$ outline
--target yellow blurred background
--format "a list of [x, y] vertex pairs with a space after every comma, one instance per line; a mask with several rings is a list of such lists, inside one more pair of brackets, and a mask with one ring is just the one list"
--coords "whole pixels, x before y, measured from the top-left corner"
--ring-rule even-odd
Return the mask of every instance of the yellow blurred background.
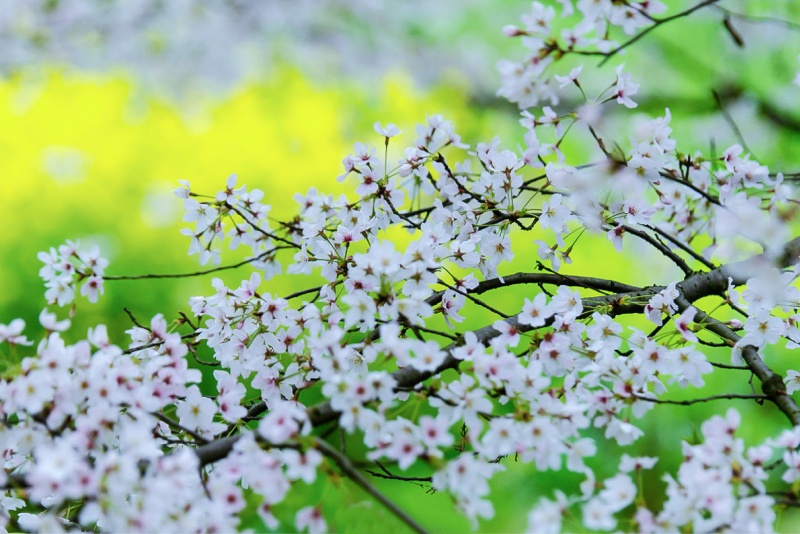
[[[79, 238], [85, 247], [96, 242], [110, 262], [106, 275], [189, 272], [200, 270], [196, 257], [187, 257], [188, 239], [180, 235], [182, 202], [172, 194], [179, 180], [190, 180], [193, 191], [211, 194], [224, 187], [227, 176], [237, 172], [240, 185], [263, 189], [273, 217], [288, 220], [296, 211], [295, 193], [304, 193], [312, 186], [331, 194], [350, 192], [353, 188], [334, 179], [342, 172], [341, 160], [358, 140], [376, 145], [383, 141], [372, 130], [372, 122], [396, 122], [406, 133], [399, 142], [414, 142], [414, 125], [425, 120], [427, 114], [444, 113], [466, 138], [513, 127], [513, 120], [470, 109], [463, 92], [456, 84], [418, 92], [398, 74], [368, 88], [347, 85], [313, 86], [297, 72], [286, 67], [261, 85], [248, 85], [223, 98], [174, 103], [136, 92], [132, 83], [123, 77], [76, 75], [53, 71], [34, 81], [20, 78], [0, 83], [0, 211], [6, 226], [0, 234], [0, 251], [6, 260], [0, 263], [0, 324], [23, 316], [35, 332], [37, 315], [45, 303], [36, 252]], [[78, 297], [78, 325], [121, 320], [123, 305], [146, 318], [160, 311], [166, 313], [185, 307], [189, 295], [209, 291], [210, 277], [200, 279], [123, 282], [107, 282], [105, 297], [95, 306]], [[249, 273], [230, 274], [232, 281], [248, 277]]]

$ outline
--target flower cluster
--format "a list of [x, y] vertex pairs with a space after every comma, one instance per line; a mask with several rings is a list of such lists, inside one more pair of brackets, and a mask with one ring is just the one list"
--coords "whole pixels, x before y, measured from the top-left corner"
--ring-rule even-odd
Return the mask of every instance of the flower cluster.
[[[522, 17], [523, 26], [506, 26], [503, 31], [510, 37], [520, 37], [529, 54], [522, 62], [503, 61], [498, 65], [503, 78], [498, 94], [526, 109], [537, 106], [541, 102], [550, 102], [553, 106], [559, 103], [560, 98], [554, 86], [557, 82], [561, 88], [570, 83], [580, 86], [578, 78], [581, 68], [574, 69], [566, 76], [558, 76], [547, 72], [549, 67], [564, 55], [581, 53], [591, 49], [601, 52], [608, 52], [619, 46], [618, 42], [609, 39], [608, 27], [620, 27], [629, 37], [645, 26], [652, 25], [653, 17], [664, 12], [667, 8], [661, 1], [651, 1], [624, 3], [579, 1], [575, 7], [572, 2], [562, 2], [563, 10], [559, 19], [565, 19], [578, 14], [575, 26], [563, 28], [557, 35], [553, 25], [557, 10], [553, 7], [534, 1], [530, 12]], [[637, 92], [638, 85], [632, 82], [628, 74], [623, 74], [620, 67], [609, 97], [630, 108], [637, 105], [629, 98]]]
[[[46, 336], [15, 372], [0, 379], [0, 435], [4, 444], [0, 522], [28, 530], [95, 529], [117, 531], [231, 531], [257, 502], [257, 515], [267, 529], [285, 528], [273, 513], [295, 486], [338, 471], [363, 488], [407, 525], [420, 532], [422, 527], [364, 476], [427, 482], [432, 490], [446, 492], [475, 529], [495, 515], [490, 483], [520, 462], [538, 471], [566, 470], [581, 480], [578, 491], [531, 503], [529, 530], [560, 530], [566, 516], [589, 530], [615, 530], [626, 512], [637, 530], [766, 531], [775, 526], [776, 491], [798, 506], [800, 409], [791, 396], [800, 381], [793, 370], [787, 383], [761, 358], [767, 347], [800, 345], [798, 329], [800, 238], [791, 239], [792, 188], [736, 145], [719, 156], [680, 150], [672, 135], [670, 110], [643, 123], [627, 147], [610, 148], [600, 115], [634, 108], [638, 85], [621, 67], [590, 102], [582, 67], [557, 80], [584, 98], [579, 110], [527, 109], [558, 97], [546, 74], [549, 65], [587, 46], [613, 58], [609, 27], [630, 34], [659, 23], [662, 4], [655, 2], [578, 2], [581, 24], [554, 37], [554, 10], [535, 2], [522, 27], [505, 30], [535, 51], [521, 69], [500, 66], [508, 75], [500, 92], [523, 107], [524, 147], [506, 148], [498, 139], [468, 147], [449, 120], [434, 114], [416, 129], [416, 138], [390, 159], [388, 146], [403, 139], [396, 125], [374, 125], [384, 155], [359, 142], [343, 160], [342, 180], [354, 181], [355, 195], [335, 198], [313, 189], [296, 197], [298, 213], [288, 221], [271, 221], [261, 191], [240, 186], [234, 174], [216, 195], [199, 194], [185, 181], [175, 194], [183, 200], [191, 254], [220, 265], [225, 244], [250, 247], [249, 275], [231, 288], [215, 277], [207, 295], [190, 298], [191, 312], [170, 323], [161, 314], [128, 330], [128, 349], [114, 345], [101, 325], [72, 345], [66, 341], [68, 324], [43, 311]], [[754, 448], [737, 435], [741, 416], [734, 408], [701, 424], [702, 439], [682, 443], [683, 462], [675, 475], [667, 474], [664, 502], [648, 506], [643, 487], [657, 458], [624, 455], [609, 477], [593, 464], [598, 451], [631, 447], [645, 434], [640, 421], [662, 404], [741, 399], [770, 400], [794, 427]], [[69, 243], [41, 255], [49, 303], [70, 304], [81, 281], [81, 292], [94, 301], [101, 291], [106, 261]], [[642, 271], [670, 273], [672, 283], [638, 287], [619, 280], [557, 272], [592, 232], [622, 251], [641, 245], [630, 258]], [[763, 395], [722, 394], [700, 397], [711, 373], [737, 373], [744, 368], [761, 382]], [[294, 528], [320, 532], [330, 528], [320, 503], [296, 511]], [[566, 136], [581, 135], [595, 147], [597, 160], [579, 166], [563, 147]], [[282, 271], [309, 282], [307, 289], [286, 294], [268, 279]], [[23, 347], [29, 344], [19, 320], [0, 326], [0, 341]], [[704, 345], [727, 347], [735, 365], [724, 363]], [[528, 259], [524, 272], [511, 272], [521, 256]], [[428, 474], [420, 478], [398, 473], [412, 469]], [[669, 398], [681, 389], [690, 401]], [[516, 289], [515, 300], [495, 296]], [[325, 439], [337, 429], [336, 446]]]
[[104, 281], [103, 277], [108, 261], [100, 256], [99, 247], [95, 246], [89, 251], [80, 251], [78, 242], [68, 241], [56, 249], [51, 247], [50, 252], [39, 252], [38, 257], [44, 265], [39, 272], [40, 277], [44, 280], [46, 289], [45, 297], [50, 305], [55, 304], [63, 307], [74, 302], [78, 285], [80, 285], [79, 293], [93, 303], [97, 301], [104, 290]]
[[715, 416], [702, 424], [703, 443], [693, 445], [683, 442], [683, 461], [677, 473], [677, 480], [669, 475], [665, 477], [667, 498], [662, 511], [655, 516], [645, 509], [640, 509], [635, 516], [642, 532], [659, 532], [678, 529], [689, 524], [695, 531], [712, 531], [723, 528], [735, 532], [763, 532], [771, 530], [775, 519], [774, 498], [765, 494], [765, 482], [768, 477], [766, 468], [773, 453], [768, 444], [746, 449], [743, 440], [735, 435], [740, 423], [740, 415], [731, 408], [724, 417]]

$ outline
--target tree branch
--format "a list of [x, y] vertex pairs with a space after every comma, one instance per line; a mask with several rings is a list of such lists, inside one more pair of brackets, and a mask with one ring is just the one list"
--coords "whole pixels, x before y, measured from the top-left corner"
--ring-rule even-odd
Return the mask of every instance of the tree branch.
[[759, 400], [769, 398], [765, 395], [749, 394], [722, 394], [707, 397], [685, 400], [673, 400], [661, 399], [637, 395], [634, 395], [637, 399], [658, 404], [666, 404], [688, 406], [699, 403], [709, 402], [716, 400], [731, 400], [736, 399]]
[[[800, 408], [786, 391], [783, 378], [768, 367], [759, 354], [757, 348], [750, 344], [742, 348], [742, 357], [749, 368], [762, 383], [762, 391], [787, 417], [794, 426], [800, 425]], [[698, 310], [693, 321], [703, 324], [706, 329], [736, 344], [741, 338], [727, 326], [703, 312]], [[687, 299], [680, 297], [675, 300], [681, 310], [686, 309], [692, 305]]]
[[636, 42], [658, 27], [672, 21], [689, 15], [702, 8], [719, 2], [721, 0], [704, 0], [704, 1], [684, 11], [668, 17], [659, 19], [655, 19], [655, 23], [645, 29], [641, 32], [611, 51], [599, 54], [606, 56], [597, 66], [602, 66], [615, 55]]
[[315, 448], [327, 457], [336, 463], [345, 475], [362, 488], [414, 531], [420, 534], [425, 534], [428, 532], [405, 512], [385, 496], [374, 486], [357, 470], [348, 457], [336, 450], [323, 440], [315, 439]]
[[259, 261], [281, 249], [294, 248], [287, 246], [277, 246], [255, 257], [249, 258], [235, 264], [227, 265], [204, 270], [187, 273], [153, 274], [134, 275], [102, 276], [103, 280], [111, 281], [128, 280], [153, 279], [160, 279], [183, 278], [200, 276], [226, 270], [235, 269], [256, 261]]
[[[678, 284], [686, 305], [701, 298], [722, 293], [727, 289], [729, 276], [737, 286], [746, 283], [749, 274], [769, 264], [783, 267], [794, 264], [800, 257], [800, 236], [786, 244], [783, 253], [776, 263], [763, 254], [706, 272], [693, 275]], [[666, 287], [652, 286], [645, 289], [583, 299], [584, 312], [578, 319], [589, 317], [594, 310], [604, 308], [610, 316], [642, 312], [647, 301]], [[391, 373], [399, 388], [410, 388], [433, 376], [458, 367], [459, 361], [452, 355], [452, 351], [464, 342], [460, 340], [443, 348], [447, 355], [442, 364], [434, 371], [421, 371], [408, 366]], [[230, 436], [199, 447], [196, 451], [202, 466], [225, 458], [239, 436]], [[308, 408], [307, 414], [312, 425], [316, 427], [336, 419], [340, 413], [331, 407], [329, 400]], [[744, 356], [748, 365], [763, 383], [773, 384], [776, 374], [764, 365], [752, 347], [746, 347]], [[800, 410], [789, 395], [764, 391], [795, 424], [800, 424]], [[704, 315], [696, 318], [696, 322], [703, 322], [709, 330], [735, 342], [740, 337], [725, 325]], [[474, 331], [478, 342], [485, 343], [500, 334], [492, 325]], [[506, 321], [521, 332], [532, 331], [533, 327], [519, 323], [516, 315]], [[551, 319], [541, 328], [552, 325]]]

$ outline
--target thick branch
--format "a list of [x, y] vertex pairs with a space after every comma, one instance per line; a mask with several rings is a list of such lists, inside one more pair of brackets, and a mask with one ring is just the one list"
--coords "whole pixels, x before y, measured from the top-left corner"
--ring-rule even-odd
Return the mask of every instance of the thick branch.
[[[678, 285], [687, 303], [709, 296], [723, 293], [728, 288], [728, 277], [732, 278], [735, 285], [743, 285], [753, 272], [762, 271], [767, 266], [787, 267], [800, 260], [800, 238], [796, 238], [785, 245], [784, 252], [776, 262], [771, 261], [766, 255], [762, 254], [737, 263], [726, 265], [714, 270], [690, 276]], [[654, 295], [663, 290], [665, 286], [652, 286], [645, 289], [583, 299], [584, 312], [580, 318], [586, 318], [599, 309], [611, 316], [642, 312], [644, 306]], [[400, 388], [410, 388], [449, 369], [456, 369], [460, 361], [451, 355], [453, 350], [461, 345], [462, 340], [449, 345], [444, 349], [448, 354], [442, 364], [434, 371], [421, 371], [408, 366], [391, 373]], [[203, 466], [225, 457], [238, 437], [232, 436], [198, 447], [197, 453]], [[313, 426], [319, 426], [336, 419], [340, 414], [327, 401], [308, 408], [308, 415]], [[753, 355], [746, 348], [744, 352], [745, 360], [753, 371], [762, 381], [771, 383], [776, 375], [763, 364], [757, 354]], [[781, 410], [796, 424], [800, 424], [800, 411], [789, 395], [772, 395], [765, 391]], [[500, 334], [493, 326], [489, 325], [474, 331], [478, 341], [484, 344]], [[521, 332], [533, 330], [532, 326], [520, 324], [515, 315], [506, 321]], [[715, 328], [710, 317], [706, 322], [713, 333]]]
[[[756, 347], [749, 345], [742, 348], [742, 357], [747, 365], [761, 382], [763, 393], [787, 416], [794, 426], [800, 425], [800, 408], [786, 391], [783, 378], [768, 367], [760, 356]], [[741, 338], [731, 328], [699, 310], [695, 315], [694, 322], [701, 324], [708, 330], [736, 344]], [[676, 301], [680, 309], [685, 309], [692, 305], [685, 298], [679, 297]]]
[[[522, 284], [541, 284], [562, 285], [615, 293], [624, 293], [637, 291], [641, 288], [616, 281], [601, 278], [567, 275], [556, 273], [527, 273], [521, 272], [499, 278], [493, 278], [481, 282], [473, 289], [469, 290], [465, 295], [473, 295], [485, 293], [497, 289]], [[437, 291], [426, 299], [426, 303], [433, 306], [441, 302], [444, 291]]]

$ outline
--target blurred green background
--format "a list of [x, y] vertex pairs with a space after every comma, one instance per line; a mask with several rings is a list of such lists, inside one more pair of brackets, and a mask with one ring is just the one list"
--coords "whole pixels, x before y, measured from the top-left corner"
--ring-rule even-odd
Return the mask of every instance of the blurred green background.
[[[393, 142], [393, 150], [414, 142], [414, 127], [432, 113], [442, 113], [470, 145], [499, 135], [506, 146], [515, 147], [523, 141], [515, 110], [466, 77], [455, 73], [421, 86], [405, 71], [369, 79], [344, 77], [325, 82], [291, 65], [282, 65], [260, 80], [243, 81], [222, 95], [189, 95], [183, 100], [140, 91], [135, 76], [117, 73], [98, 74], [56, 67], [39, 69], [34, 76], [17, 73], [0, 82], [0, 208], [3, 224], [0, 241], [0, 324], [21, 316], [28, 322], [27, 335], [36, 340], [41, 333], [37, 318], [45, 303], [36, 253], [70, 239], [100, 246], [111, 276], [198, 271], [197, 257], [187, 257], [188, 240], [179, 234], [182, 203], [172, 193], [180, 179], [190, 180], [194, 191], [212, 194], [223, 187], [228, 174], [238, 173], [240, 184], [262, 189], [275, 217], [287, 219], [295, 212], [294, 194], [315, 187], [325, 192], [351, 194], [351, 183], [337, 183], [342, 161], [356, 141], [381, 144], [371, 124], [395, 122], [405, 133]], [[641, 87], [640, 108], [633, 114], [608, 117], [605, 133], [626, 148], [628, 126], [645, 116], [658, 116], [669, 104], [679, 145], [687, 152], [716, 146], [719, 153], [739, 138], [722, 116], [710, 90], [720, 91], [753, 153], [773, 169], [797, 170], [799, 109], [787, 83], [797, 69], [797, 50], [762, 43], [765, 26], [740, 23], [748, 45], [742, 50], [730, 41], [716, 16], [686, 20], [654, 34], [624, 60]], [[93, 306], [79, 296], [73, 328], [65, 337], [75, 342], [94, 324], [105, 322], [117, 343], [125, 345], [124, 330], [132, 326], [124, 307], [144, 322], [160, 311], [173, 320], [191, 296], [211, 293], [210, 275], [197, 278], [106, 282], [105, 296]], [[692, 440], [704, 418], [726, 411], [732, 400], [691, 407], [657, 407], [640, 425], [646, 433], [630, 451], [603, 444], [591, 463], [600, 479], [613, 475], [621, 452], [661, 457], [657, 466], [645, 479], [645, 496], [656, 509], [664, 472], [674, 472], [680, 461], [680, 440]], [[321, 502], [331, 530], [362, 533], [381, 523], [387, 532], [403, 530], [396, 520], [347, 481], [324, 477], [310, 488], [299, 485], [276, 513], [288, 530], [295, 510], [312, 500]], [[494, 519], [481, 523], [480, 531], [504, 532], [524, 530], [528, 511], [539, 496], [552, 497], [554, 488], [576, 493], [579, 479], [567, 473], [541, 472], [507, 459], [493, 482]], [[565, 272], [607, 277], [634, 284], [668, 283], [676, 273], [629, 242], [621, 256], [601, 237], [582, 240]], [[455, 512], [449, 497], [410, 484], [376, 479], [375, 483], [433, 532], [467, 531], [470, 525]], [[742, 435], [753, 445], [787, 427], [771, 407], [735, 401], [743, 417]], [[670, 393], [669, 399], [751, 391], [746, 374], [717, 371], [703, 393], [691, 390]], [[530, 271], [536, 258], [530, 243], [538, 234], [515, 241], [516, 260], [502, 272]], [[578, 133], [563, 147], [568, 157], [581, 162], [591, 157], [591, 142]], [[281, 276], [264, 285], [270, 293], [284, 295], [307, 286], [301, 278]], [[768, 353], [776, 371], [798, 367], [791, 352]], [[506, 292], [494, 302], [509, 313], [522, 303], [523, 293]], [[245, 268], [217, 274], [233, 286], [251, 273]], [[796, 515], [785, 514], [777, 525], [783, 532], [800, 529]], [[470, 326], [482, 326], [487, 316], [470, 307]], [[500, 28], [488, 27], [476, 30], [495, 40]], [[723, 351], [710, 354], [717, 361], [728, 363], [730, 355]], [[786, 7], [780, 16], [797, 19], [797, 8]], [[581, 530], [580, 523], [565, 521], [565, 530]], [[222, 264], [231, 263], [242, 256], [227, 254]], [[12, 359], [28, 353], [8, 354], [3, 347], [2, 357]], [[259, 530], [255, 515], [245, 523]]]

